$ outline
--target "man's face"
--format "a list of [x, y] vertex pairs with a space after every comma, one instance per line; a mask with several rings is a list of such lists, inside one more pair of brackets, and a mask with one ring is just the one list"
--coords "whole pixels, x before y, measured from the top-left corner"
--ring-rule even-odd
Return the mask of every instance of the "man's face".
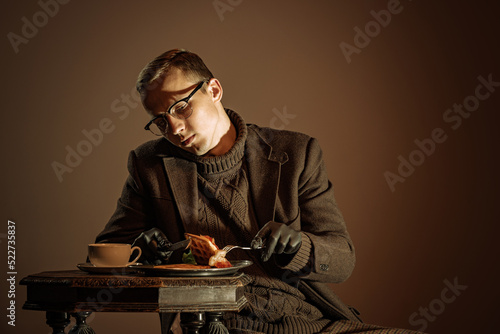
[[[222, 117], [221, 111], [225, 113], [224, 109], [216, 107], [222, 96], [222, 89], [218, 92], [220, 85], [216, 79], [212, 79], [193, 95], [189, 101], [193, 111], [190, 117], [186, 119], [179, 119], [167, 114], [166, 119], [168, 123], [168, 130], [166, 138], [175, 145], [187, 151], [200, 156], [209, 153], [213, 148], [217, 146], [224, 134], [221, 126], [223, 122], [220, 122]], [[153, 117], [161, 114], [167, 112], [170, 106], [179, 100], [188, 96], [196, 87], [199, 82], [193, 82], [186, 78], [182, 71], [176, 68], [172, 68], [162, 81], [153, 88], [147, 91], [144, 101], [144, 107]]]

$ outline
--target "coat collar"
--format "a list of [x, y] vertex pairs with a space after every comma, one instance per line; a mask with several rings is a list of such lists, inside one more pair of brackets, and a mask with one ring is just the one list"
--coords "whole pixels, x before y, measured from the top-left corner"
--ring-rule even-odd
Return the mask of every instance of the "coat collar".
[[[245, 157], [248, 168], [249, 185], [257, 219], [260, 226], [274, 219], [275, 208], [281, 173], [281, 165], [288, 161], [287, 153], [278, 150], [274, 150], [270, 143], [275, 132], [271, 130], [265, 131], [255, 126], [249, 126], [247, 139], [245, 145]], [[198, 199], [197, 176], [197, 168], [195, 163], [178, 157], [168, 156], [163, 158], [164, 166], [172, 191], [185, 231], [191, 231], [190, 224], [198, 221]]]
[[269, 129], [264, 130], [253, 126], [249, 126], [245, 152], [248, 168], [250, 189], [253, 202], [258, 223], [261, 227], [269, 221], [275, 219], [275, 210], [281, 172], [281, 165], [288, 161], [288, 156], [286, 152], [274, 150], [270, 143], [276, 132]]
[[190, 231], [189, 225], [194, 222], [198, 221], [198, 204], [197, 171], [195, 163], [178, 157], [164, 157], [163, 159], [164, 165], [173, 195], [174, 200], [178, 209], [185, 231]]

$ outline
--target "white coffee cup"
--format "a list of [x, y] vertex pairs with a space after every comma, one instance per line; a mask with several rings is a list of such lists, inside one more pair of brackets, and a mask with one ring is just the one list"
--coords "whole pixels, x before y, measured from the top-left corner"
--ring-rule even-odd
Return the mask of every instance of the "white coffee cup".
[[[124, 267], [136, 263], [140, 257], [142, 253], [141, 249], [137, 246], [133, 247], [129, 244], [111, 243], [98, 243], [94, 244], [88, 244], [88, 253], [89, 259], [92, 264], [97, 267]], [[130, 257], [135, 250], [138, 250], [138, 254], [133, 261], [129, 262]]]

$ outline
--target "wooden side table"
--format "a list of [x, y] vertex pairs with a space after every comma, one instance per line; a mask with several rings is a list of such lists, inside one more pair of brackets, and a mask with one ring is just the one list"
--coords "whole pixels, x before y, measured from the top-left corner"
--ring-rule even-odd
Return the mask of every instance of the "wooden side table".
[[53, 333], [65, 333], [71, 315], [76, 318], [76, 325], [68, 333], [94, 333], [85, 320], [93, 312], [138, 312], [181, 313], [181, 325], [186, 333], [200, 333], [201, 328], [212, 327], [227, 333], [220, 320], [225, 311], [240, 311], [246, 302], [243, 292], [245, 281], [245, 275], [241, 273], [226, 276], [208, 277], [158, 277], [124, 274], [91, 274], [77, 270], [69, 271], [49, 271], [30, 275], [22, 279], [20, 285], [27, 285], [27, 299], [22, 309], [45, 311], [48, 325], [53, 328]]

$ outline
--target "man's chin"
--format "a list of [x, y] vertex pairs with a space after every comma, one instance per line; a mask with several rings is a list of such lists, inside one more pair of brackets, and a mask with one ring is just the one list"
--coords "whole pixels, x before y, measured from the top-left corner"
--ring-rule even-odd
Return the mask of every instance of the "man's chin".
[[185, 151], [195, 155], [198, 156], [203, 156], [207, 154], [207, 150], [199, 149], [196, 147], [186, 147], [178, 146]]

